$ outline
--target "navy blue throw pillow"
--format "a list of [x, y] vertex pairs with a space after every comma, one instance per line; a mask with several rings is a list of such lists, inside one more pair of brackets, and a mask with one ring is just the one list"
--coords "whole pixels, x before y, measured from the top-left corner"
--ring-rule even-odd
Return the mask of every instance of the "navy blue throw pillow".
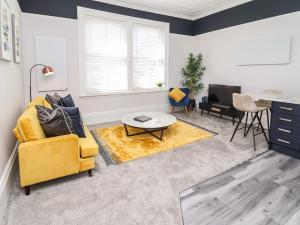
[[74, 101], [73, 100], [70, 94], [64, 97], [60, 97], [60, 100], [62, 104], [62, 106], [67, 107], [75, 107]]
[[80, 112], [78, 108], [79, 107], [60, 107], [61, 109], [69, 115], [72, 121], [75, 132], [79, 137], [86, 137], [85, 135], [84, 128], [81, 117]]

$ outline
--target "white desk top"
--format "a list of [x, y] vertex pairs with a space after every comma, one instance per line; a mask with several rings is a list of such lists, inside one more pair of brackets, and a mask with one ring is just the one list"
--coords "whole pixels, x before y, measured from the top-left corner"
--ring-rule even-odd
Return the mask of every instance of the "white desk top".
[[289, 103], [296, 104], [300, 104], [300, 98], [294, 97], [290, 97], [285, 95], [279, 96], [281, 95], [270, 95], [258, 94], [254, 94], [248, 93], [248, 95], [249, 95], [256, 101], [260, 100], [275, 101]]

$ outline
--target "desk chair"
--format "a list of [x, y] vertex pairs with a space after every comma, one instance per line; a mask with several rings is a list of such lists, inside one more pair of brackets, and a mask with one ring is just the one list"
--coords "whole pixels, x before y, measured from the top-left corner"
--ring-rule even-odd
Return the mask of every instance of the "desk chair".
[[[256, 151], [256, 147], [255, 136], [260, 134], [263, 133], [268, 144], [269, 142], [267, 136], [265, 132], [259, 116], [259, 114], [268, 108], [264, 107], [257, 106], [251, 96], [243, 94], [241, 94], [233, 93], [233, 105], [235, 109], [241, 112], [242, 112], [237, 125], [235, 129], [231, 138], [230, 142], [232, 142], [237, 130], [244, 129], [244, 137], [246, 137], [249, 132], [249, 131], [252, 127], [253, 142], [254, 146], [254, 150]], [[245, 115], [246, 115], [246, 119], [245, 126], [241, 128], [239, 128], [241, 122]], [[248, 116], [250, 112], [251, 118], [251, 122], [249, 126], [248, 127], [247, 121], [248, 123]], [[255, 127], [256, 124], [258, 124], [258, 128]], [[257, 130], [256, 134], [255, 130]], [[254, 122], [257, 121], [257, 123]]]

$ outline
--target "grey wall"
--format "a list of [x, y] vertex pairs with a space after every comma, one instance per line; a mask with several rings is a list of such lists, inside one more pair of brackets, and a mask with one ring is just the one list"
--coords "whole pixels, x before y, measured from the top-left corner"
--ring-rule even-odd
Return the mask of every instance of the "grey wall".
[[[16, 140], [13, 134], [12, 130], [16, 123], [16, 120], [22, 111], [23, 107], [24, 99], [23, 83], [22, 66], [21, 64], [17, 64], [13, 62], [7, 62], [0, 59], [0, 100], [1, 104], [0, 121], [0, 177], [4, 177], [6, 175], [3, 172], [7, 164], [8, 160], [11, 155], [13, 150], [16, 143]], [[0, 190], [4, 190], [0, 195], [0, 217], [3, 208], [5, 207], [5, 202], [8, 198], [9, 192], [8, 190], [2, 186], [5, 184], [0, 182]], [[21, 13], [17, 0], [6, 0], [10, 7], [11, 13], [16, 15], [20, 19]]]

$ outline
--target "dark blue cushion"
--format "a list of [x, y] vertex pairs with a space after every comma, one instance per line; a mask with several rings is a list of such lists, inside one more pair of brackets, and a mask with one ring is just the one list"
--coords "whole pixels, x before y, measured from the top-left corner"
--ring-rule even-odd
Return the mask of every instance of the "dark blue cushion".
[[81, 117], [80, 112], [78, 108], [79, 107], [61, 107], [63, 111], [67, 113], [70, 117], [73, 123], [73, 127], [75, 131], [76, 134], [80, 137], [86, 137], [84, 132], [84, 128]]
[[60, 97], [60, 100], [62, 104], [62, 106], [67, 107], [75, 107], [74, 101], [73, 100], [70, 94], [64, 97]]

